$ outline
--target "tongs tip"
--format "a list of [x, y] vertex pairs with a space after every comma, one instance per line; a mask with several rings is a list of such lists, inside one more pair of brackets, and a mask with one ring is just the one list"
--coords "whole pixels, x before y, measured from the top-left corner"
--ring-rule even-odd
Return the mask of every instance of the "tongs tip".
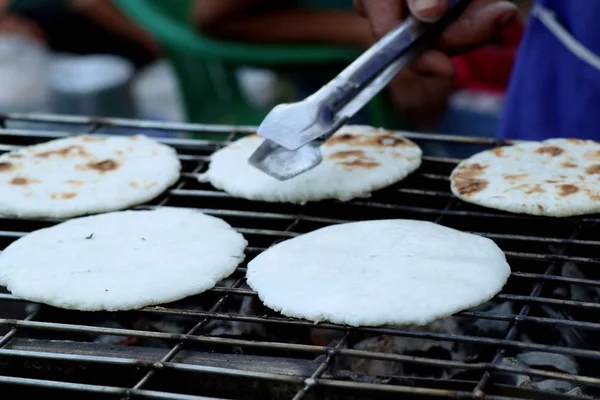
[[296, 150], [288, 150], [266, 138], [265, 140], [251, 156], [248, 160], [249, 164], [272, 177], [282, 181], [286, 181], [295, 177], [315, 167], [321, 163], [322, 159], [320, 149], [318, 144], [309, 143]]

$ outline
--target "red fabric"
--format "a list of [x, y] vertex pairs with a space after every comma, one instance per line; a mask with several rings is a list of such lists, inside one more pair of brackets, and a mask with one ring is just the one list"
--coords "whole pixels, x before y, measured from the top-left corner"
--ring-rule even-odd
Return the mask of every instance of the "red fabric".
[[454, 83], [455, 89], [464, 89], [496, 93], [504, 93], [509, 81], [510, 76], [524, 28], [522, 22], [516, 22], [505, 27], [500, 33], [497, 39], [489, 45], [474, 51], [458, 56], [453, 59], [457, 72]]

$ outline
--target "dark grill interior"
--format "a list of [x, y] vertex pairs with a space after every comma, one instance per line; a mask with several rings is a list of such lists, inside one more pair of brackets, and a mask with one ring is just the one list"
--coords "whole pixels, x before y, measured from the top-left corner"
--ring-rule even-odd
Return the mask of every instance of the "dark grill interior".
[[[226, 220], [246, 236], [249, 242], [248, 259], [281, 240], [331, 224], [345, 221], [388, 218], [424, 219], [491, 238], [506, 252], [513, 273], [501, 294], [487, 304], [421, 328], [350, 328], [285, 318], [263, 307], [244, 282], [245, 266], [209, 292], [171, 304], [123, 313], [80, 313], [31, 304], [0, 293], [0, 398], [59, 395], [64, 399], [114, 399], [133, 398], [162, 399], [348, 399], [429, 398], [546, 399], [600, 398], [600, 271], [600, 218], [594, 216], [562, 219], [541, 218], [509, 214], [465, 204], [450, 195], [448, 175], [459, 160], [427, 156], [422, 167], [407, 180], [364, 199], [343, 203], [330, 201], [302, 206], [262, 203], [235, 199], [195, 179], [205, 169], [211, 152], [252, 129], [118, 120], [95, 120], [76, 117], [4, 115], [4, 130], [0, 131], [0, 152], [66, 135], [60, 132], [108, 132], [116, 126], [122, 131], [143, 128], [210, 135], [211, 140], [163, 139], [178, 150], [185, 170], [180, 181], [169, 192], [145, 207], [166, 206], [193, 207]], [[492, 140], [407, 134], [422, 146], [444, 143], [460, 155], [499, 145]], [[57, 221], [28, 221], [0, 218], [0, 249], [28, 232], [52, 225]], [[25, 120], [46, 124], [43, 129], [14, 130], [16, 123]]]

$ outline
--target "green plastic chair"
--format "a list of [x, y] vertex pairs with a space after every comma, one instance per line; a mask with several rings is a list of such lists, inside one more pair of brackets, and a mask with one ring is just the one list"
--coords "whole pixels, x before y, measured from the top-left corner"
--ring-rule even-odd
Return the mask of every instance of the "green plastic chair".
[[[315, 73], [334, 73], [339, 71], [358, 55], [357, 50], [341, 47], [305, 45], [286, 46], [276, 45], [251, 45], [243, 43], [215, 40], [199, 34], [195, 28], [192, 19], [193, 0], [113, 0], [115, 5], [125, 14], [149, 33], [159, 42], [166, 56], [171, 62], [179, 80], [187, 117], [189, 122], [240, 125], [255, 125], [260, 123], [268, 111], [252, 105], [246, 100], [239, 87], [235, 72], [241, 66], [265, 67], [284, 75]], [[396, 128], [399, 123], [393, 114], [384, 112], [392, 109], [386, 96], [381, 95], [370, 103], [367, 110], [371, 125]]]

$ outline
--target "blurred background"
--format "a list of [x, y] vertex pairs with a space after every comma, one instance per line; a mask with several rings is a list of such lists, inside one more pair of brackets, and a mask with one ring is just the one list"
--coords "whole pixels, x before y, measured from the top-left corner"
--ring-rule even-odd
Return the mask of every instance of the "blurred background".
[[[353, 13], [351, 0], [33, 0], [0, 0], [0, 112], [34, 112], [204, 123], [257, 125], [274, 104], [302, 98], [316, 90], [354, 59], [362, 50], [360, 38], [346, 20]], [[457, 75], [439, 112], [426, 123], [416, 124], [406, 120], [396, 109], [389, 93], [381, 93], [355, 122], [390, 128], [474, 136], [494, 136], [495, 128], [530, 4], [528, 0], [516, 1], [523, 11], [520, 20], [506, 27], [489, 46], [456, 58]], [[296, 41], [294, 34], [286, 31], [291, 25], [264, 17], [275, 10], [294, 18], [293, 10], [305, 10], [331, 17], [331, 23], [326, 23], [322, 35], [309, 43]], [[300, 28], [317, 32], [319, 28], [300, 23]], [[144, 132], [150, 135], [178, 135], [172, 132]]]

